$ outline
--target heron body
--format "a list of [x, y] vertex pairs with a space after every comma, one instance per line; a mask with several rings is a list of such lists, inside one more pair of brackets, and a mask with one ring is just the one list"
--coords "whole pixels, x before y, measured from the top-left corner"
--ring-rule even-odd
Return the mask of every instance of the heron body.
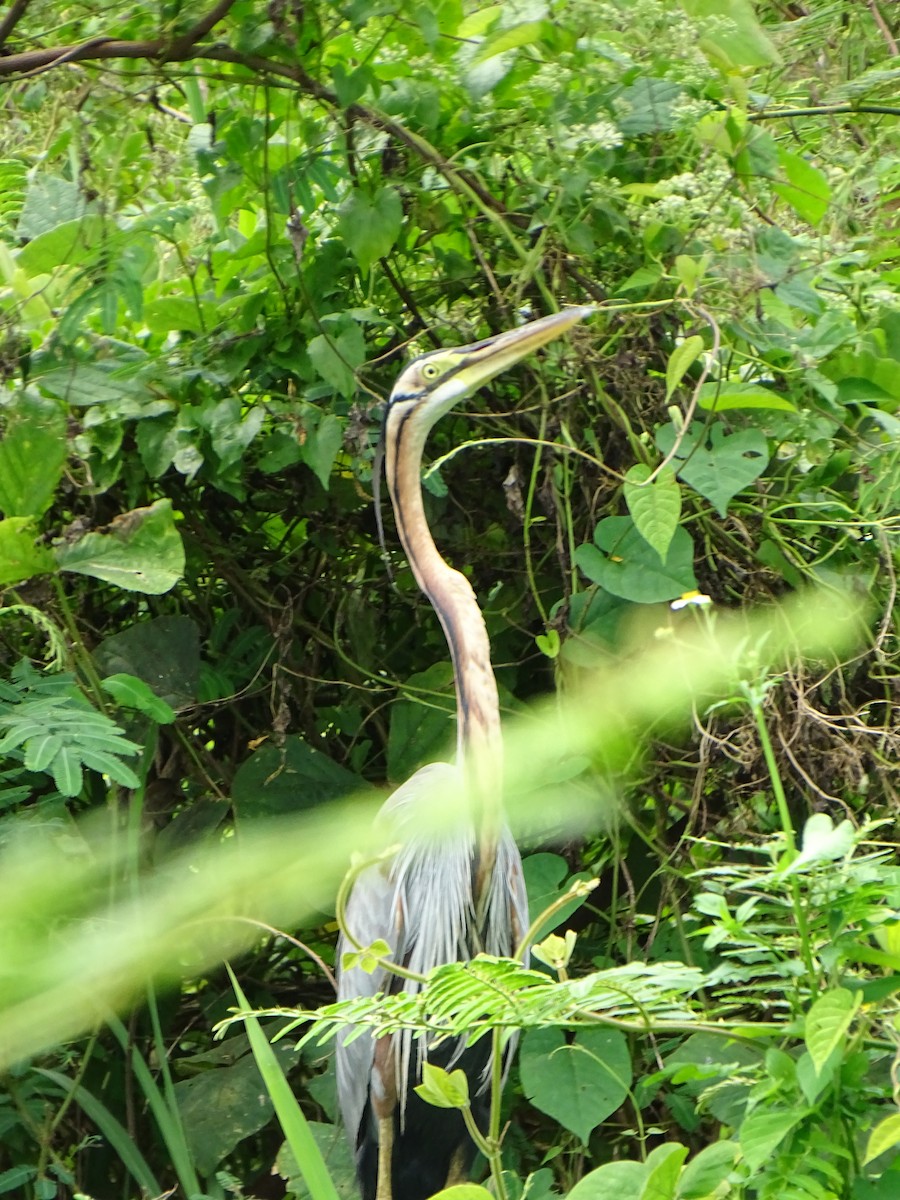
[[[465, 961], [480, 953], [512, 957], [528, 929], [528, 909], [519, 851], [502, 815], [502, 749], [498, 698], [485, 623], [469, 581], [445, 562], [434, 544], [425, 518], [420, 479], [422, 453], [430, 427], [462, 398], [593, 311], [588, 306], [566, 310], [472, 345], [429, 353], [406, 367], [393, 389], [386, 411], [384, 437], [386, 475], [399, 535], [417, 581], [439, 616], [452, 658], [457, 700], [457, 764], [436, 763], [422, 768], [388, 798], [377, 818], [386, 843], [400, 846], [392, 860], [366, 868], [355, 881], [344, 912], [345, 926], [355, 943], [366, 946], [381, 938], [391, 946], [391, 960], [419, 977], [448, 962]], [[486, 1038], [472, 1047], [445, 1042], [436, 1047], [408, 1033], [378, 1039], [366, 1031], [351, 1041], [337, 1040], [337, 1085], [343, 1119], [354, 1151], [363, 1200], [425, 1200], [449, 1184], [464, 1179], [475, 1151], [459, 1111], [430, 1106], [414, 1092], [424, 1061], [466, 1072], [475, 1122], [485, 1130], [489, 1105], [490, 1049]], [[386, 963], [370, 974], [357, 967], [339, 971], [338, 999], [419, 989], [417, 980], [395, 974]], [[351, 945], [342, 934], [337, 960]], [[436, 822], [435, 810], [450, 817]]]

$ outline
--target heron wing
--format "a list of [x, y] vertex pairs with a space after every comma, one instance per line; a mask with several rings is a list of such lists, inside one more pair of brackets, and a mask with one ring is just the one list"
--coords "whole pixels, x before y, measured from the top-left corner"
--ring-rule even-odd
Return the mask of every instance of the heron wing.
[[[366, 947], [381, 938], [387, 941], [397, 962], [406, 962], [410, 951], [407, 928], [408, 898], [404, 889], [398, 887], [396, 878], [398, 861], [373, 865], [360, 873], [353, 885], [345, 910], [346, 926], [356, 942]], [[375, 1040], [370, 1032], [352, 1030], [338, 1036], [336, 1050], [337, 1089], [344, 1124], [355, 1153], [373, 1074]], [[390, 795], [380, 810], [377, 824], [386, 842], [407, 841], [415, 827], [415, 814], [438, 793], [458, 779], [456, 769], [445, 762], [424, 766]], [[340, 966], [343, 955], [353, 947], [342, 933], [337, 946], [338, 978], [338, 1000], [373, 996], [390, 988], [394, 976], [382, 966], [370, 973], [357, 966], [343, 971]], [[413, 912], [414, 921], [420, 919], [422, 914]]]

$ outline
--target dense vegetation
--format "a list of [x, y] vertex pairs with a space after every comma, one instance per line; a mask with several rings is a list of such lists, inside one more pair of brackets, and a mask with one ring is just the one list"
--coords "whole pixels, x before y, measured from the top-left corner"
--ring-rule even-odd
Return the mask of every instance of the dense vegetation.
[[896, 10], [887, 0], [176, 0], [159, 5], [16, 0], [0, 18], [0, 1195], [330, 1196], [301, 1146], [307, 1127], [344, 1197], [355, 1193], [339, 1131], [327, 1039], [276, 1041], [268, 1083], [284, 1070], [309, 1122], [295, 1134], [299, 1172], [241, 1023], [213, 1032], [242, 994], [253, 1009], [306, 1011], [330, 1003], [335, 894], [351, 848], [365, 843], [371, 787], [403, 781], [420, 764], [447, 755], [453, 732], [452, 675], [439, 625], [418, 593], [389, 523], [382, 552], [372, 503], [378, 408], [411, 350], [468, 342], [571, 303], [596, 303], [598, 314], [440, 423], [429, 442], [428, 509], [437, 544], [472, 579], [486, 616], [512, 744], [508, 804], [517, 813], [534, 915], [557, 903], [573, 879], [599, 879], [600, 886], [556, 909], [532, 973], [503, 962], [436, 979], [429, 1009], [368, 1013], [376, 1021], [430, 1019], [488, 1035], [491, 1024], [523, 1025], [519, 1061], [504, 1095], [503, 1174], [494, 1187], [536, 1200], [575, 1189], [578, 1198], [890, 1200], [900, 1194], [900, 1110], [897, 1105], [900, 874], [896, 865], [897, 566], [900, 558], [900, 147]]

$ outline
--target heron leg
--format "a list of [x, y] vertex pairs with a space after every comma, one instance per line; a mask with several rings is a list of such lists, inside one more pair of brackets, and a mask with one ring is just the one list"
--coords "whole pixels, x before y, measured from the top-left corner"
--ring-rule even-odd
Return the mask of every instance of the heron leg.
[[378, 1146], [378, 1166], [376, 1196], [376, 1200], [392, 1200], [392, 1161], [394, 1130], [394, 1121], [393, 1115], [379, 1119], [378, 1124], [379, 1137]]

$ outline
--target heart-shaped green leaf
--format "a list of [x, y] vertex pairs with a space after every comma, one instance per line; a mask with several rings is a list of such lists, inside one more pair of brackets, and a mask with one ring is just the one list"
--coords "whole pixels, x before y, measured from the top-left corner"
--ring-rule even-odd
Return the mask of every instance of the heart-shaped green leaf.
[[[720, 516], [725, 517], [730, 501], [763, 473], [768, 463], [769, 455], [767, 442], [760, 430], [750, 428], [729, 434], [724, 424], [716, 422], [708, 429], [696, 421], [686, 431], [678, 449], [675, 461], [678, 476], [711, 502]], [[656, 442], [662, 453], [668, 455], [675, 445], [677, 434], [674, 426], [670, 424], [657, 429]]]

